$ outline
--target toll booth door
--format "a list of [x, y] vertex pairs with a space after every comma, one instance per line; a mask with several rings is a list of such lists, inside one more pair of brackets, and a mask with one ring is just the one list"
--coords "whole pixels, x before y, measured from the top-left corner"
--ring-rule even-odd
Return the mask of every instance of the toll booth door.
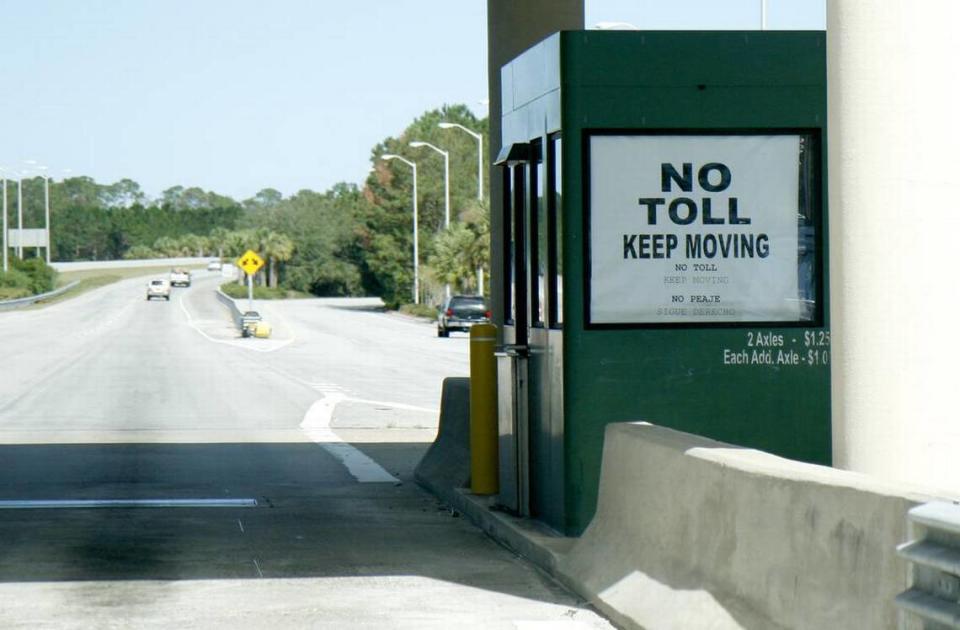
[[528, 161], [514, 161], [503, 167], [504, 181], [504, 274], [504, 345], [497, 353], [499, 412], [498, 418], [500, 471], [499, 476], [500, 488], [498, 503], [505, 509], [519, 515], [529, 516], [529, 424], [527, 418], [528, 305], [526, 247], [526, 214], [529, 167]]

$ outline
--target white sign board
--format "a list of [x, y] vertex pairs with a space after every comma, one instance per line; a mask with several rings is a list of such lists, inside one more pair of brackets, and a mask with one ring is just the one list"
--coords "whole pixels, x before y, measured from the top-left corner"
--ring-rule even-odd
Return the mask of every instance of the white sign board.
[[12, 248], [21, 247], [47, 247], [47, 233], [45, 229], [25, 229], [21, 230], [14, 228], [8, 229], [8, 246]]
[[800, 321], [802, 309], [798, 284], [798, 211], [800, 135], [593, 135], [589, 137], [589, 225], [590, 231], [589, 324], [650, 324]]

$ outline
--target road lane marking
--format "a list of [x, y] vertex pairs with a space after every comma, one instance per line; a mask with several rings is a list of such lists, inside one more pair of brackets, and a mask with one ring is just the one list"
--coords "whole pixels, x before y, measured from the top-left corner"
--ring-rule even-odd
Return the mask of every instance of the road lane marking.
[[[211, 342], [238, 348], [264, 353], [276, 351], [289, 345], [295, 341], [295, 337], [279, 342], [268, 341], [271, 345], [265, 347], [252, 345], [254, 343], [264, 343], [259, 340], [247, 339], [242, 341], [237, 339], [219, 339], [211, 336], [194, 323], [196, 322], [184, 302], [185, 294], [178, 299], [179, 306], [184, 313], [187, 319], [187, 324], [194, 330]], [[205, 320], [195, 320], [197, 321], [207, 321]]]
[[553, 619], [551, 620], [535, 620], [531, 621], [519, 620], [514, 620], [513, 624], [516, 630], [588, 630], [594, 626], [575, 620], [559, 620]]
[[262, 571], [256, 558], [254, 558], [253, 561], [255, 567], [260, 578], [264, 578]]
[[242, 521], [239, 519], [237, 520], [241, 533], [245, 533], [244, 526], [243, 528]]
[[346, 467], [348, 472], [360, 483], [395, 483], [400, 480], [389, 473], [372, 459], [336, 435], [330, 426], [333, 412], [337, 404], [350, 399], [341, 394], [332, 392], [326, 394], [323, 398], [315, 402], [306, 413], [300, 427], [309, 438], [320, 446]]
[[77, 509], [100, 508], [224, 508], [249, 507], [257, 507], [257, 500], [249, 497], [241, 499], [75, 499], [53, 500], [0, 500], [0, 509]]
[[338, 402], [344, 402], [364, 404], [375, 406], [412, 411], [416, 411], [437, 414], [439, 413], [439, 409], [420, 406], [403, 403], [373, 400], [346, 396], [344, 388], [332, 383], [323, 382], [317, 383], [309, 383], [295, 376], [283, 373], [287, 377], [307, 385], [313, 389], [326, 395], [331, 394], [339, 394], [343, 396]]

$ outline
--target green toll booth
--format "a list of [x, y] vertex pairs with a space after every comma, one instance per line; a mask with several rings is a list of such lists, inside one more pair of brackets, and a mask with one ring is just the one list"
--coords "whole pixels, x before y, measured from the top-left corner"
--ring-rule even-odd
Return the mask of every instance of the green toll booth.
[[580, 31], [556, 33], [502, 67], [502, 147], [493, 176], [502, 178], [504, 196], [495, 212], [493, 254], [504, 266], [494, 286], [495, 315], [503, 336], [498, 355], [500, 470], [499, 502], [505, 509], [541, 520], [561, 533], [579, 535], [595, 512], [605, 426], [614, 421], [641, 420], [806, 462], [831, 464], [830, 356], [826, 166], [826, 44], [824, 32], [759, 32]]

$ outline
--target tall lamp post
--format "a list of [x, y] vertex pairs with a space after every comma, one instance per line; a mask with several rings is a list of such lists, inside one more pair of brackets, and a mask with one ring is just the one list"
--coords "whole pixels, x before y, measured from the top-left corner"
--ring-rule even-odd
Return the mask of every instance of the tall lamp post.
[[39, 171], [37, 176], [43, 177], [45, 185], [44, 207], [45, 227], [47, 240], [46, 253], [46, 262], [49, 266], [51, 262], [51, 250], [52, 244], [50, 232], [50, 215], [49, 192], [49, 177], [46, 172], [49, 167], [37, 164], [36, 160], [28, 160], [27, 163], [31, 165]]
[[[478, 147], [478, 164], [477, 187], [477, 199], [482, 201], [483, 197], [483, 135], [457, 123], [445, 122], [439, 122], [438, 127], [442, 129], [448, 129], [455, 128], [465, 132], [470, 135], [477, 141]], [[477, 293], [483, 296], [483, 268], [481, 264], [477, 269]]]
[[483, 197], [483, 139], [482, 134], [471, 130], [457, 123], [441, 122], [437, 125], [442, 129], [446, 129], [457, 128], [467, 133], [476, 139], [478, 144], [478, 166], [477, 189], [477, 199], [482, 201]]
[[23, 172], [17, 172], [18, 194], [17, 214], [18, 216], [18, 234], [16, 252], [17, 257], [21, 260], [23, 259], [22, 253], [23, 231], [23, 205], [22, 186]]
[[432, 144], [421, 141], [413, 141], [409, 143], [411, 147], [426, 147], [442, 155], [444, 159], [444, 174], [445, 196], [445, 204], [444, 227], [448, 229], [450, 221], [450, 197], [449, 174], [449, 152], [441, 149]]
[[419, 304], [419, 287], [418, 222], [417, 189], [417, 167], [415, 162], [406, 159], [401, 156], [393, 154], [384, 154], [380, 157], [385, 160], [397, 160], [406, 164], [412, 168], [413, 178], [413, 192], [412, 196], [413, 212], [413, 254], [414, 280], [413, 295], [415, 304]]
[[2, 223], [2, 246], [3, 250], [2, 257], [2, 268], [3, 272], [7, 272], [9, 267], [8, 258], [8, 216], [7, 193], [7, 183], [8, 177], [6, 169], [0, 167], [0, 177], [2, 177], [2, 210], [3, 214]]
[[[432, 144], [421, 141], [411, 141], [410, 146], [415, 148], [426, 147], [442, 155], [444, 159], [445, 214], [444, 215], [444, 228], [448, 230], [450, 223], [450, 188], [449, 165], [449, 152], [439, 148]], [[451, 293], [450, 283], [445, 283], [444, 291], [446, 298], [450, 298]]]

